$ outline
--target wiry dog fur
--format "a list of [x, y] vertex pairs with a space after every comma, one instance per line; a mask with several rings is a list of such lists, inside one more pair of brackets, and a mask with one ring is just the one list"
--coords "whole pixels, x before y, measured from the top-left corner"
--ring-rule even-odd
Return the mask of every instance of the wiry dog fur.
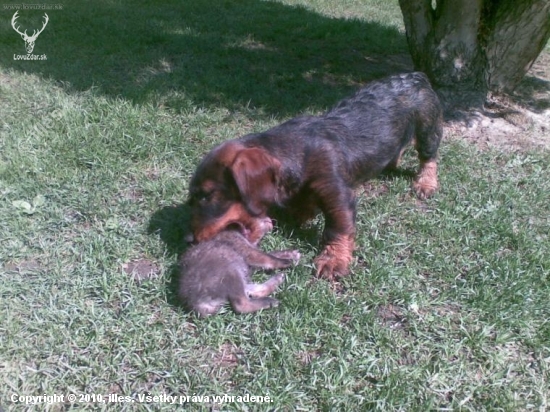
[[347, 273], [354, 247], [355, 223], [355, 187], [386, 169], [397, 167], [402, 153], [409, 143], [414, 142], [420, 162], [420, 167], [412, 187], [420, 199], [431, 196], [438, 188], [436, 159], [442, 133], [442, 112], [440, 103], [426, 76], [419, 72], [389, 77], [369, 84], [351, 97], [340, 102], [324, 115], [297, 117], [262, 133], [256, 133], [223, 143], [208, 153], [198, 167], [191, 181], [189, 203], [192, 209], [192, 229], [195, 239], [200, 241], [211, 238], [230, 225], [237, 224], [248, 239], [255, 241], [259, 235], [256, 218], [268, 215], [273, 206], [285, 209], [301, 221], [311, 218], [319, 209], [325, 216], [325, 226], [323, 235], [324, 249], [315, 261], [318, 273], [328, 278]]
[[[178, 295], [182, 302], [201, 316], [207, 316], [217, 313], [223, 304], [229, 302], [236, 313], [246, 313], [277, 306], [279, 301], [268, 296], [284, 281], [284, 273], [278, 273], [262, 284], [250, 283], [251, 267], [266, 269], [270, 270], [289, 267], [300, 259], [300, 254], [294, 250], [265, 253], [261, 251], [253, 244], [245, 238], [241, 232], [234, 230], [226, 230], [219, 233], [210, 240], [195, 245], [184, 254], [180, 261], [180, 273]], [[272, 228], [271, 219], [265, 218], [256, 222], [258, 233], [264, 234]]]

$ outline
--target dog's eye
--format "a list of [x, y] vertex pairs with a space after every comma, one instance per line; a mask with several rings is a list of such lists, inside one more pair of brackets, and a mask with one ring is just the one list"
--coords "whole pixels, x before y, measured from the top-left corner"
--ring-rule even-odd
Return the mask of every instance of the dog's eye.
[[198, 200], [200, 204], [203, 204], [209, 202], [212, 198], [213, 192], [209, 192], [211, 193], [202, 193], [198, 195]]

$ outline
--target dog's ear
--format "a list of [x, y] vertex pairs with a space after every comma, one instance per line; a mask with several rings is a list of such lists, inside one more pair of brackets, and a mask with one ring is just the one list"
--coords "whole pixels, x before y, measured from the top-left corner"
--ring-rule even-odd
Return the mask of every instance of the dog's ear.
[[260, 215], [266, 212], [269, 205], [276, 201], [280, 169], [281, 165], [279, 161], [268, 154], [265, 150], [258, 148], [247, 148], [240, 151], [236, 156], [230, 168], [244, 204], [251, 213], [256, 216]]

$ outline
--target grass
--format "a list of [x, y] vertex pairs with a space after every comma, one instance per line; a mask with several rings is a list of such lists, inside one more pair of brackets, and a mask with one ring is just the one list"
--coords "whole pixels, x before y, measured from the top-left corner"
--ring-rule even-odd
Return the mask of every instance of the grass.
[[[319, 220], [302, 229], [278, 229], [264, 240], [264, 249], [300, 248], [303, 263], [291, 270], [277, 297], [283, 302], [278, 309], [240, 317], [230, 311], [202, 321], [177, 306], [173, 290], [177, 256], [184, 248], [186, 183], [202, 155], [217, 142], [268, 127], [300, 112], [317, 113], [371, 78], [404, 68], [399, 57], [406, 49], [396, 2], [345, 2], [345, 7], [321, 0], [308, 2], [148, 2], [106, 1], [73, 5], [49, 12], [50, 24], [36, 42], [35, 53], [47, 53], [47, 62], [12, 61], [10, 55], [23, 52], [23, 43], [7, 24], [0, 26], [0, 74], [0, 406], [6, 410], [105, 410], [114, 405], [95, 402], [22, 406], [14, 403], [11, 396], [119, 394], [137, 401], [117, 404], [118, 410], [174, 410], [167, 402], [138, 403], [138, 395], [270, 395], [269, 404], [233, 402], [219, 405], [189, 401], [191, 410], [402, 410], [413, 411], [440, 410], [547, 410], [550, 393], [550, 319], [549, 156], [547, 151], [512, 153], [495, 149], [482, 150], [457, 138], [446, 139], [441, 147], [440, 192], [430, 201], [418, 202], [410, 193], [409, 177], [384, 177], [370, 182], [360, 192], [357, 245], [351, 276], [337, 290], [324, 281], [313, 281], [311, 261], [318, 251]], [[413, 152], [406, 153], [404, 169], [416, 167]]]

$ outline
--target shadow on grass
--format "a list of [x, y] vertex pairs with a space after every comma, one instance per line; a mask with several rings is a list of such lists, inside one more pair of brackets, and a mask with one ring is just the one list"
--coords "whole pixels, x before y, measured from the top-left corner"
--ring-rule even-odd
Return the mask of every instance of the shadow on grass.
[[[520, 83], [520, 84], [513, 93], [514, 98], [524, 103], [528, 109], [535, 113], [541, 114], [550, 108], [550, 81], [545, 80], [540, 78], [528, 75]], [[550, 53], [546, 59], [550, 64]], [[550, 70], [548, 72], [550, 75]]]
[[386, 169], [380, 174], [379, 178], [380, 180], [391, 181], [402, 178], [409, 180], [412, 182], [414, 178], [417, 174], [417, 170], [409, 168], [404, 168], [398, 167], [396, 168], [390, 168]]
[[170, 265], [166, 278], [165, 288], [166, 290], [166, 300], [168, 304], [172, 306], [181, 308], [184, 312], [189, 312], [185, 305], [178, 296], [179, 283], [180, 271], [179, 262], [175, 262], [174, 264]]
[[[197, 0], [191, 1], [176, 0], [160, 2], [123, 0], [119, 2], [85, 2], [67, 5], [61, 10], [48, 10], [50, 20], [47, 27], [37, 40], [34, 53], [47, 55], [47, 61], [31, 61], [13, 60], [13, 54], [25, 54], [23, 42], [10, 26], [11, 10], [2, 13], [0, 31], [0, 54], [3, 66], [53, 79], [68, 91], [81, 91], [93, 88], [107, 96], [125, 98], [137, 104], [151, 103], [181, 111], [192, 110], [199, 106], [221, 106], [233, 109], [249, 105], [263, 109], [267, 115], [293, 115], [307, 108], [324, 108], [332, 105], [356, 85], [381, 76], [411, 68], [404, 35], [394, 28], [371, 22], [327, 17], [301, 7], [289, 6], [274, 2], [252, 0], [234, 1]], [[40, 27], [43, 10], [21, 10], [19, 20], [22, 28]]]
[[168, 206], [158, 210], [151, 216], [147, 230], [149, 234], [158, 234], [161, 240], [166, 246], [168, 254], [179, 256], [188, 248], [190, 244], [186, 239], [190, 233], [190, 207], [186, 204], [182, 204], [175, 206]]
[[179, 258], [191, 245], [186, 239], [190, 233], [190, 208], [186, 203], [174, 206], [167, 206], [153, 213], [149, 221], [147, 230], [149, 234], [158, 234], [161, 240], [165, 245], [166, 249], [169, 254], [177, 256], [176, 261], [169, 267], [166, 279], [166, 297], [169, 304], [174, 306], [183, 307], [182, 303], [177, 296], [179, 276]]

